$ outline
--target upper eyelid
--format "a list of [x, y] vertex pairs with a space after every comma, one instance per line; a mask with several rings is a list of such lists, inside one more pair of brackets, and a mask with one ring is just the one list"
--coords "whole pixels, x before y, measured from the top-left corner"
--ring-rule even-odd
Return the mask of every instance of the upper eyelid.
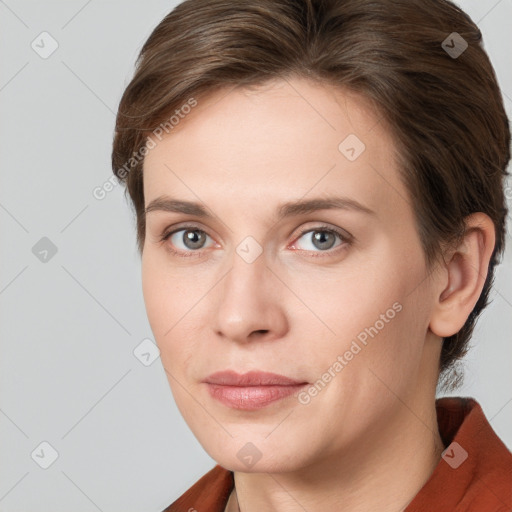
[[349, 240], [353, 237], [347, 231], [342, 228], [336, 227], [332, 227], [326, 224], [318, 225], [301, 229], [297, 236], [301, 236], [307, 233], [314, 231], [329, 231], [339, 235], [346, 240]]
[[[321, 221], [317, 221], [317, 224], [310, 227], [300, 229], [298, 235], [301, 236], [307, 232], [316, 231], [323, 231], [321, 230], [337, 232], [341, 235], [348, 239], [352, 237], [352, 235], [342, 228], [326, 225], [329, 224]], [[185, 223], [184, 225], [174, 225], [170, 227], [163, 230], [162, 236], [166, 236], [183, 230], [194, 230], [201, 231], [207, 234], [212, 238], [214, 238], [208, 232], [208, 230], [204, 229], [198, 225]], [[292, 232], [296, 230], [295, 228]], [[291, 234], [287, 236], [291, 236]]]
[[180, 225], [176, 226], [173, 226], [169, 228], [164, 230], [162, 234], [162, 238], [168, 236], [177, 232], [185, 230], [196, 231], [200, 231], [204, 233], [213, 239], [214, 237], [211, 236], [208, 231], [198, 226], [192, 225], [185, 225], [181, 226]]

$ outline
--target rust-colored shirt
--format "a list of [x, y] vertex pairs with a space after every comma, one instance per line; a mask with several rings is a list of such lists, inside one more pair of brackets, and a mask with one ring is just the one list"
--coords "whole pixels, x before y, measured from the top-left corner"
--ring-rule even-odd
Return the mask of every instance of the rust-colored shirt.
[[[441, 459], [429, 479], [405, 509], [406, 512], [512, 512], [512, 454], [495, 433], [478, 403], [473, 398], [447, 397], [436, 400], [437, 417], [440, 435], [446, 448]], [[234, 487], [233, 473], [217, 464], [181, 496], [162, 512], [224, 512], [230, 494]]]

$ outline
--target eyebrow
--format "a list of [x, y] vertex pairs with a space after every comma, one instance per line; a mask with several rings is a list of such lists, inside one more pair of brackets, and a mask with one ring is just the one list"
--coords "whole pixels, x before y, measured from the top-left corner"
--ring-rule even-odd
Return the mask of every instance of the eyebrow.
[[[346, 197], [326, 197], [292, 201], [284, 203], [277, 208], [277, 219], [281, 220], [285, 218], [312, 213], [321, 210], [329, 210], [338, 209], [355, 211], [375, 216], [375, 212], [357, 201]], [[145, 209], [145, 214], [155, 211], [160, 211], [186, 214], [208, 219], [213, 219], [214, 217], [202, 204], [195, 202], [179, 200], [164, 195], [158, 197], [151, 201]]]

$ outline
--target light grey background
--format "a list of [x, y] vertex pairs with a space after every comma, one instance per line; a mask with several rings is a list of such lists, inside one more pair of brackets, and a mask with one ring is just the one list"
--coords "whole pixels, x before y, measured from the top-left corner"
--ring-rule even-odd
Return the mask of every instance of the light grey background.
[[[147, 367], [132, 353], [145, 338], [153, 339], [145, 312], [140, 279], [140, 260], [136, 250], [134, 219], [119, 185], [100, 201], [91, 192], [111, 177], [110, 156], [115, 112], [123, 90], [131, 76], [138, 51], [154, 27], [178, 2], [157, 0], [130, 2], [119, 0], [0, 0], [0, 148], [1, 162], [0, 213], [2, 252], [0, 272], [0, 379], [0, 512], [161, 511], [215, 464], [191, 434], [175, 405], [159, 358]], [[512, 243], [509, 223], [508, 250], [497, 274], [493, 303], [480, 319], [466, 363], [466, 383], [456, 394], [478, 399], [497, 434], [512, 448]], [[512, 110], [512, 69], [510, 65], [512, 0], [466, 0], [459, 3], [478, 22], [484, 34], [485, 45], [496, 68], [510, 117]], [[44, 263], [32, 252], [35, 245], [45, 236], [58, 248], [55, 255], [49, 252]], [[45, 470], [39, 466], [52, 460], [46, 441], [58, 452], [58, 459]], [[52, 38], [59, 46], [47, 59], [39, 55], [52, 49]], [[512, 199], [511, 182], [507, 194]]]

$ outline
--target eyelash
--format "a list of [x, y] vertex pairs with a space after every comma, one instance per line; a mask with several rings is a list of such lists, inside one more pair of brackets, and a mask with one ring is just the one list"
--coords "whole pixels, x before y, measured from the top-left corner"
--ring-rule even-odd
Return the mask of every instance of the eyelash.
[[[352, 243], [351, 238], [339, 230], [325, 225], [320, 225], [312, 228], [304, 228], [296, 238], [296, 240], [300, 239], [304, 234], [314, 232], [326, 232], [331, 234], [338, 235], [342, 243], [338, 246], [336, 248], [325, 251], [319, 251], [315, 255], [315, 251], [310, 257], [326, 257], [323, 255], [332, 256], [344, 249]], [[161, 243], [165, 242], [174, 234], [181, 231], [195, 231], [203, 233], [209, 237], [208, 233], [194, 225], [183, 225], [176, 229], [165, 233], [160, 237], [159, 242]], [[193, 250], [183, 253], [174, 249], [168, 244], [166, 248], [170, 253], [179, 257], [201, 257], [201, 250]], [[298, 249], [299, 252], [310, 252], [310, 251]]]

